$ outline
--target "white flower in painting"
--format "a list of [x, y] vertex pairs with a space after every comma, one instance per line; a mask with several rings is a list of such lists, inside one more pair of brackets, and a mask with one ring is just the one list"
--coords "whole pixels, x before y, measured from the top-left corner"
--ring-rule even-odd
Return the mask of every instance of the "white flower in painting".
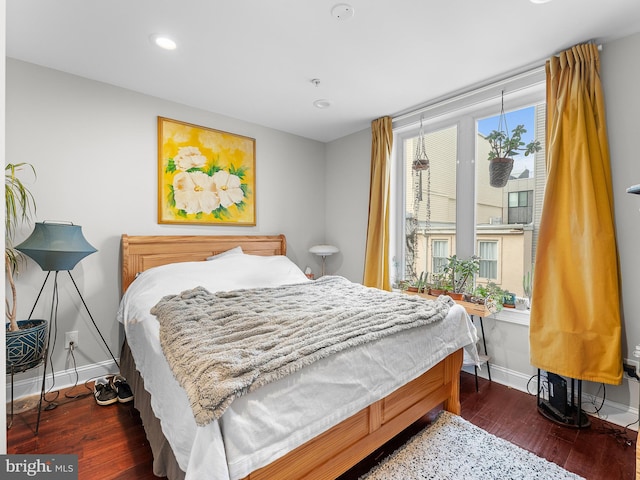
[[174, 158], [175, 163], [179, 169], [185, 171], [191, 168], [198, 168], [204, 166], [207, 162], [207, 158], [203, 155], [197, 147], [188, 146], [186, 147], [180, 147], [178, 153]]
[[231, 174], [224, 170], [220, 170], [215, 173], [212, 178], [216, 186], [221, 205], [226, 208], [235, 203], [240, 203], [244, 198], [244, 191], [240, 188], [241, 184], [240, 178], [236, 175]]
[[218, 208], [220, 204], [220, 199], [217, 193], [217, 188], [213, 178], [202, 172], [181, 172], [175, 175], [173, 183], [176, 208], [183, 210], [190, 214], [202, 212], [208, 213]]

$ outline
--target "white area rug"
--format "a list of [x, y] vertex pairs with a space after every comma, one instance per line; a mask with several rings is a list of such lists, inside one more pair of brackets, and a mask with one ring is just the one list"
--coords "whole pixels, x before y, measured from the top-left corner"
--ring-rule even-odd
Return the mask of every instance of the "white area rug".
[[433, 424], [416, 435], [403, 446], [361, 478], [361, 480], [405, 480], [418, 479], [453, 480], [577, 480], [583, 478], [564, 469], [553, 463], [485, 431], [456, 415], [442, 411]]

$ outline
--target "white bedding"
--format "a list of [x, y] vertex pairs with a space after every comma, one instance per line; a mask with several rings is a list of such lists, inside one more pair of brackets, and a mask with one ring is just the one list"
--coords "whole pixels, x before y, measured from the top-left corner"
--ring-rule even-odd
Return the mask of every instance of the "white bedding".
[[302, 370], [236, 400], [220, 419], [202, 427], [196, 425], [185, 392], [174, 378], [162, 352], [159, 341], [159, 323], [149, 312], [162, 296], [201, 286], [211, 291], [274, 286], [308, 281], [303, 272], [285, 256], [261, 257], [236, 252], [204, 262], [177, 263], [151, 269], [139, 275], [123, 296], [117, 318], [124, 324], [128, 343], [137, 367], [151, 396], [151, 405], [164, 433], [187, 480], [232, 480], [243, 478], [256, 469], [267, 464], [418, 376], [457, 349], [464, 347], [473, 362], [477, 362], [475, 327], [462, 307], [454, 305], [444, 321], [408, 331], [325, 358]]

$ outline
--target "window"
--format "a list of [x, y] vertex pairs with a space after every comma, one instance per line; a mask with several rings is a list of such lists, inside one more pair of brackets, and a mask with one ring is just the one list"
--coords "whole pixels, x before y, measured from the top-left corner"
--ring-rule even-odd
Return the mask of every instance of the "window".
[[480, 241], [478, 244], [478, 255], [480, 259], [479, 271], [478, 276], [488, 280], [497, 280], [498, 250], [498, 241]]
[[[498, 84], [446, 100], [394, 119], [394, 146], [397, 163], [393, 173], [394, 240], [391, 245], [392, 256], [396, 259], [395, 279], [412, 279], [424, 273], [435, 273], [453, 253], [463, 260], [477, 254], [482, 260], [477, 282], [493, 281], [504, 289], [522, 296], [522, 279], [532, 268], [546, 178], [544, 151], [546, 106], [544, 69], [538, 69]], [[497, 128], [501, 106], [501, 91], [505, 92], [503, 102], [509, 132], [522, 123], [527, 131], [522, 140], [528, 143], [534, 139], [540, 142], [542, 150], [530, 156], [514, 156], [514, 167], [504, 188], [491, 187], [489, 180], [488, 143], [485, 137], [492, 130]], [[429, 171], [414, 168], [416, 148], [421, 142], [423, 138], [430, 165]]]
[[448, 263], [447, 259], [449, 256], [449, 245], [448, 240], [438, 240], [434, 239], [432, 243], [432, 272], [441, 272]]
[[533, 190], [527, 190], [529, 191], [509, 192], [508, 203], [508, 224], [527, 224], [533, 222]]

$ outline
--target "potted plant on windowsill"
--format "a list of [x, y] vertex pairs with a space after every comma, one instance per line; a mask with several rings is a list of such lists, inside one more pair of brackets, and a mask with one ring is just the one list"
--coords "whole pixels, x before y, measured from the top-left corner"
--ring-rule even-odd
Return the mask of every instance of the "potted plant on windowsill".
[[426, 285], [427, 278], [428, 274], [426, 275], [425, 276], [425, 272], [421, 272], [421, 273], [419, 277], [416, 281], [408, 283], [407, 289], [408, 291], [413, 292], [421, 293], [424, 292]]
[[460, 259], [455, 255], [448, 258], [448, 263], [443, 270], [449, 278], [451, 289], [448, 293], [454, 300], [462, 300], [466, 291], [472, 287], [474, 277], [479, 272], [479, 257], [473, 256], [465, 260]]
[[490, 174], [490, 184], [492, 187], [501, 188], [507, 184], [514, 164], [513, 156], [519, 152], [523, 152], [525, 156], [532, 154], [541, 150], [540, 142], [534, 140], [527, 144], [522, 141], [522, 137], [526, 130], [522, 124], [511, 130], [511, 136], [507, 132], [500, 129], [491, 131], [485, 138], [491, 147], [488, 155]]
[[474, 295], [474, 303], [484, 304], [491, 314], [502, 310], [504, 301], [505, 291], [493, 282], [490, 282], [485, 285], [477, 285], [473, 293]]
[[18, 225], [22, 223], [30, 223], [36, 211], [36, 204], [33, 195], [16, 174], [27, 167], [35, 174], [35, 170], [33, 166], [27, 163], [5, 165], [5, 273], [11, 292], [11, 297], [6, 299], [6, 317], [8, 321], [6, 325], [6, 361], [7, 369], [16, 372], [23, 371], [38, 365], [42, 359], [45, 352], [47, 325], [46, 320], [17, 320], [17, 292], [14, 278], [23, 259], [22, 254], [14, 248], [14, 238]]
[[435, 273], [432, 273], [432, 284], [429, 290], [429, 294], [435, 296], [446, 294], [447, 289], [449, 286], [446, 281], [446, 276], [444, 272], [439, 272]]

